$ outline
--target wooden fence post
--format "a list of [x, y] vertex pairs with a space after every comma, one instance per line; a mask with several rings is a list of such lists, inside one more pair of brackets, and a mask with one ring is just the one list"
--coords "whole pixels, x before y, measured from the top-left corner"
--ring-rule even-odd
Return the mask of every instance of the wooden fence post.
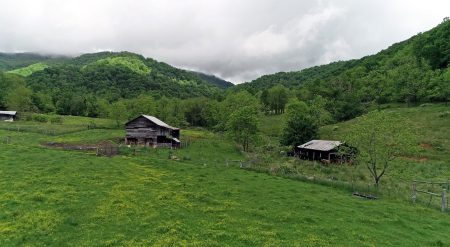
[[414, 179], [412, 187], [412, 200], [415, 205], [416, 202], [417, 193], [416, 186], [416, 182]]
[[445, 212], [447, 207], [446, 202], [446, 189], [443, 189], [442, 195], [441, 206], [441, 211], [444, 212]]

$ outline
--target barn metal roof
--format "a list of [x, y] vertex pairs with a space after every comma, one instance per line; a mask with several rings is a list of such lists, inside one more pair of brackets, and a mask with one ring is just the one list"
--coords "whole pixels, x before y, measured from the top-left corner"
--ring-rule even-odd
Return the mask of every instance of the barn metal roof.
[[157, 125], [163, 127], [174, 130], [178, 130], [178, 128], [173, 127], [165, 123], [159, 119], [153, 116], [146, 115], [142, 115], [142, 116], [151, 121]]
[[300, 148], [314, 150], [325, 151], [329, 151], [341, 145], [343, 143], [339, 141], [323, 140], [312, 140], [299, 146], [297, 147]]
[[14, 116], [18, 113], [15, 111], [0, 111], [0, 114], [3, 115], [10, 115]]

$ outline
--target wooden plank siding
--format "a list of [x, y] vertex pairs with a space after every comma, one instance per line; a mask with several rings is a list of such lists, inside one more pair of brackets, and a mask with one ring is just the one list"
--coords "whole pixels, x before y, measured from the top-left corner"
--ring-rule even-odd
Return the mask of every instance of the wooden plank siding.
[[126, 144], [130, 144], [143, 145], [155, 147], [166, 147], [177, 148], [181, 145], [172, 139], [175, 138], [179, 138], [179, 129], [169, 126], [158, 119], [154, 121], [164, 124], [164, 126], [159, 125], [150, 120], [156, 118], [152, 117], [149, 120], [149, 116], [142, 115], [130, 121], [126, 125], [126, 135], [125, 140]]

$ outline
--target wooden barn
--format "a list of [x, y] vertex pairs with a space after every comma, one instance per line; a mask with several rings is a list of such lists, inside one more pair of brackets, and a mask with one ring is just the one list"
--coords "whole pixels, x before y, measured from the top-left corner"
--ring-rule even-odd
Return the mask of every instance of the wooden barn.
[[167, 124], [155, 117], [146, 115], [142, 115], [126, 123], [126, 132], [125, 143], [128, 145], [144, 145], [150, 147], [160, 147], [179, 148], [181, 143], [179, 139], [180, 135], [180, 129], [171, 126]]
[[15, 121], [17, 116], [17, 112], [15, 111], [0, 111], [0, 121], [6, 121], [11, 122]]
[[325, 161], [329, 163], [332, 162], [343, 161], [343, 156], [339, 152], [339, 148], [344, 144], [340, 141], [320, 140], [312, 140], [308, 142], [298, 146], [295, 149], [295, 153], [299, 158], [307, 160], [314, 160]]

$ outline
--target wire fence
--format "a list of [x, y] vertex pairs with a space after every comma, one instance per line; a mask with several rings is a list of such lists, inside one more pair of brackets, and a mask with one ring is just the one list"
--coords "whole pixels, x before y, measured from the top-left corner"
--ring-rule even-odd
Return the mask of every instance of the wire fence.
[[423, 204], [427, 204], [429, 207], [432, 203], [436, 204], [436, 201], [440, 206], [442, 212], [448, 211], [449, 207], [449, 197], [448, 193], [450, 190], [450, 181], [443, 182], [427, 181], [422, 181], [414, 180], [412, 183], [412, 192], [411, 199], [414, 204], [419, 202]]
[[[400, 182], [396, 184], [387, 185], [381, 184], [377, 186], [373, 184], [354, 180], [350, 181], [345, 181], [334, 179], [326, 179], [322, 177], [305, 175], [299, 172], [295, 168], [285, 167], [271, 167], [255, 165], [250, 162], [241, 161], [241, 168], [248, 170], [254, 171], [301, 181], [326, 186], [343, 190], [348, 192], [355, 196], [370, 199], [378, 199], [387, 198], [400, 201], [414, 205], [418, 204], [432, 208], [440, 209], [444, 212], [449, 212], [449, 200], [450, 182], [438, 182], [418, 181]], [[413, 188], [411, 194], [411, 183]]]
[[52, 125], [48, 126], [22, 125], [6, 125], [0, 124], [0, 129], [15, 132], [25, 132], [34, 133], [52, 136], [56, 136], [66, 134], [74, 133], [91, 129], [93, 128], [88, 125], [66, 125], [63, 127]]

